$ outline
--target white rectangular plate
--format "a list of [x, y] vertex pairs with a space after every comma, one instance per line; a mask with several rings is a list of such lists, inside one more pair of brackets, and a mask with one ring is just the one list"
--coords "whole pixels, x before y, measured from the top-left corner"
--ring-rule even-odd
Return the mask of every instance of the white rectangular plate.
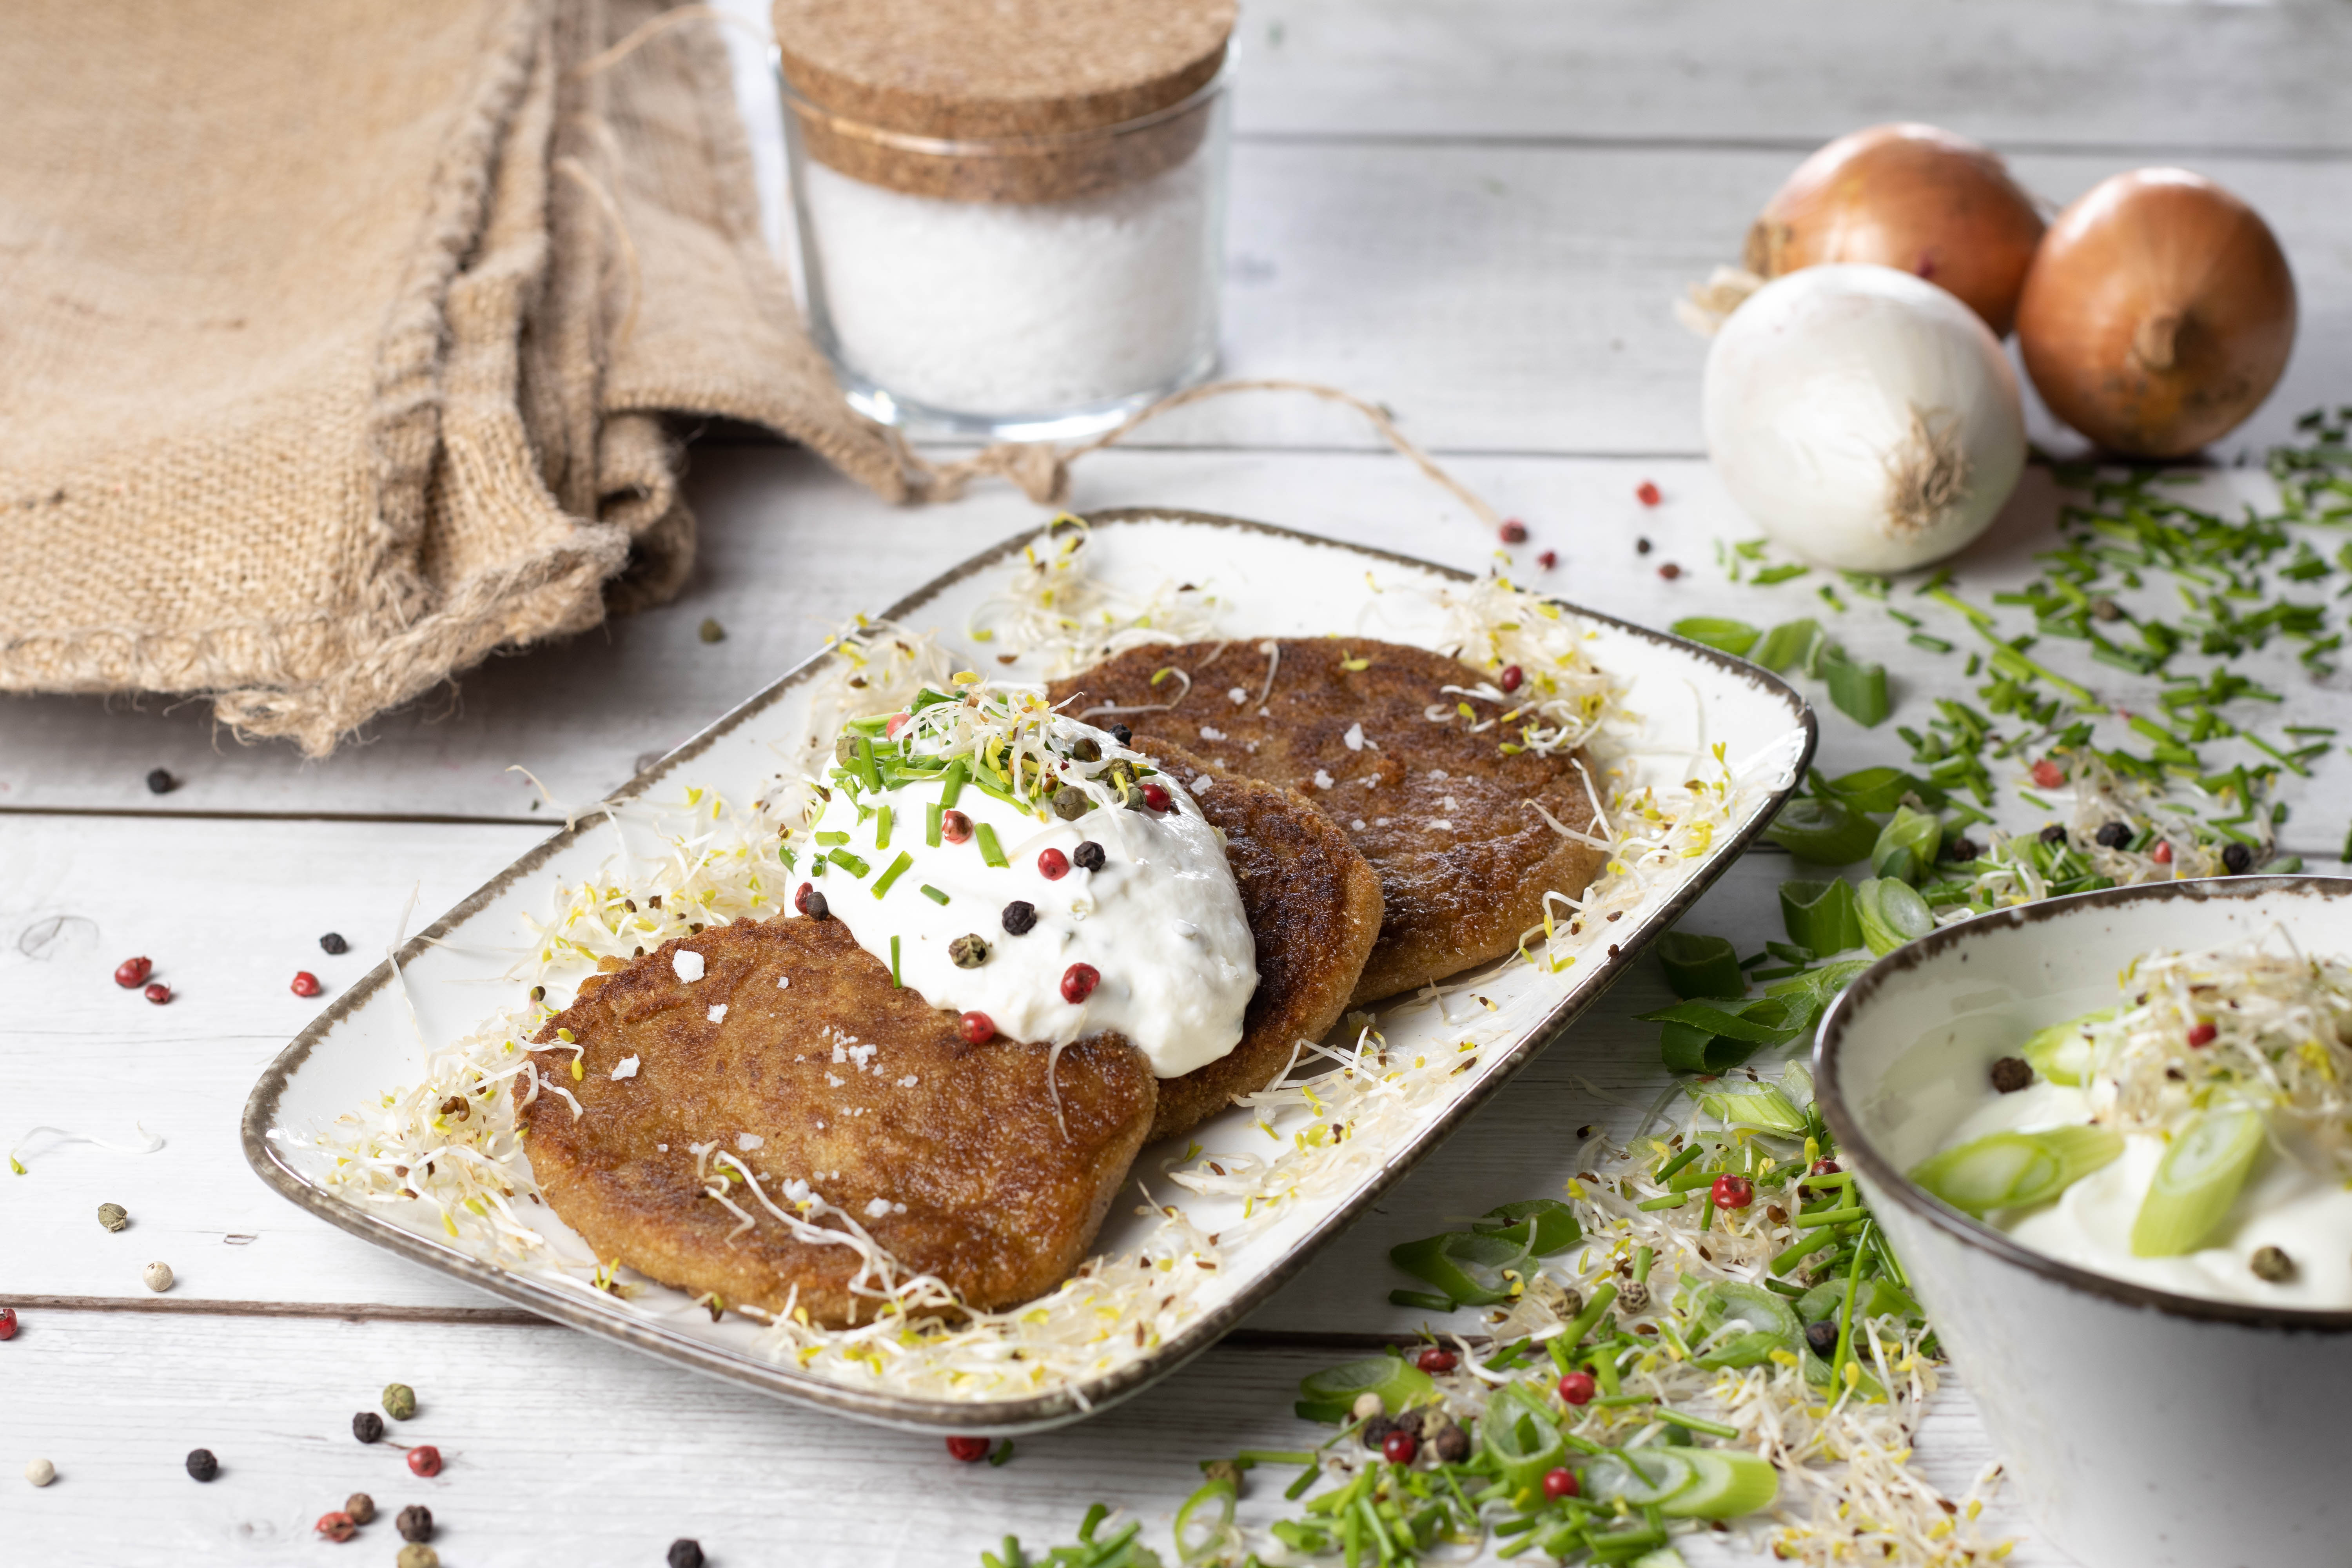
[[[1245, 1230], [1163, 1333], [1139, 1347], [1119, 1336], [1083, 1374], [974, 1397], [924, 1397], [761, 1353], [761, 1327], [732, 1314], [715, 1323], [681, 1293], [648, 1283], [626, 1300], [546, 1271], [508, 1268], [449, 1240], [424, 1205], [359, 1205], [325, 1181], [331, 1162], [310, 1138], [418, 1074], [425, 1039], [454, 1039], [514, 996], [509, 964], [535, 947], [559, 887], [609, 876], [618, 819], [642, 825], [674, 798], [681, 826], [688, 786], [749, 800], [772, 783], [808, 731], [811, 693], [826, 655], [806, 662], [553, 836], [399, 950], [400, 977], [381, 964], [297, 1037], [260, 1079], [244, 1112], [243, 1144], [255, 1171], [288, 1198], [344, 1229], [555, 1320], [709, 1374], [870, 1421], [919, 1430], [1013, 1432], [1054, 1426], [1129, 1397], [1206, 1349], [1365, 1211], [1591, 1004], [1767, 825], [1812, 756], [1815, 719], [1794, 691], [1759, 668], [1713, 650], [1569, 605], [1589, 627], [1592, 659], [1626, 684], [1626, 706], [1642, 717], [1637, 778], [1672, 785], [1720, 773], [1711, 754], [1719, 746], [1738, 783], [1729, 820], [1617, 922], [1583, 937], [1574, 963], [1555, 973], [1510, 958], [1476, 975], [1473, 995], [1407, 1001], [1381, 1010], [1391, 1059], [1444, 1053], [1467, 1064], [1375, 1140], [1349, 1141], [1347, 1161], [1242, 1227], [1236, 1201], [1186, 1194], [1165, 1177], [1186, 1151], [1150, 1147], [1134, 1166], [1156, 1203], [1175, 1202], [1202, 1231]], [[1095, 577], [1140, 596], [1176, 582], [1197, 584], [1221, 600], [1220, 636], [1353, 635], [1434, 647], [1444, 622], [1433, 595], [1473, 580], [1447, 568], [1237, 519], [1132, 509], [1093, 515], [1088, 553]], [[888, 610], [890, 620], [928, 630], [994, 678], [1038, 679], [1027, 658], [1007, 666], [965, 640], [969, 616], [1003, 585], [1036, 534], [1024, 534], [965, 563]], [[1254, 1113], [1235, 1108], [1192, 1135], [1207, 1154], [1267, 1146]], [[1132, 1251], [1157, 1216], [1122, 1197], [1095, 1245], [1097, 1257]], [[582, 1258], [586, 1248], [545, 1209], [530, 1211], [551, 1242]], [[1278, 1149], [1310, 1120], [1275, 1116]]]

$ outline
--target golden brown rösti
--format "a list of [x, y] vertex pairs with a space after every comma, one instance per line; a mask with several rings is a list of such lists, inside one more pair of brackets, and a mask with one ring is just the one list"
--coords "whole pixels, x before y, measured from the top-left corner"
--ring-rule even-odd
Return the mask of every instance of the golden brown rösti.
[[[1238, 774], [1212, 775], [1213, 783], [1192, 791], [1204, 818], [1224, 833], [1227, 860], [1234, 874], [1255, 944], [1259, 983], [1245, 1012], [1243, 1038], [1230, 1054], [1181, 1077], [1160, 1081], [1150, 1139], [1177, 1135], [1227, 1107], [1236, 1096], [1263, 1089], [1284, 1070], [1298, 1040], [1320, 1040], [1344, 1012], [1381, 930], [1382, 907], [1379, 877], [1330, 820], [1296, 793]], [[1209, 770], [1198, 757], [1160, 739], [1139, 736], [1134, 744], [1160, 767], [1189, 784]]]
[[[1503, 755], [1501, 728], [1474, 735], [1458, 715], [1433, 722], [1427, 710], [1465, 700], [1444, 687], [1477, 685], [1482, 676], [1451, 658], [1424, 649], [1362, 639], [1276, 639], [1279, 658], [1270, 658], [1255, 639], [1136, 648], [1050, 688], [1055, 701], [1085, 695], [1066, 711], [1102, 725], [1119, 721], [1197, 752], [1213, 773], [1234, 773], [1298, 791], [1335, 820], [1379, 874], [1384, 910], [1382, 931], [1352, 998], [1360, 1003], [1392, 995], [1513, 952], [1523, 931], [1539, 922], [1546, 890], [1580, 896], [1605, 859], [1601, 853], [1554, 829], [1530, 802], [1575, 832], [1592, 831], [1592, 801], [1573, 756]], [[1171, 680], [1150, 683], [1158, 670], [1182, 669], [1192, 684], [1170, 707]], [[1507, 710], [1469, 699], [1482, 721]]]
[[[738, 1182], [727, 1195], [757, 1221], [750, 1229], [705, 1191], [692, 1146], [710, 1143], [746, 1164], [781, 1207], [786, 1183], [805, 1179], [829, 1203], [851, 1213], [908, 1271], [937, 1274], [973, 1307], [990, 1310], [1027, 1300], [1057, 1286], [1082, 1259], [1151, 1123], [1158, 1089], [1145, 1056], [1115, 1034], [1084, 1039], [1061, 1050], [998, 1038], [974, 1047], [958, 1037], [954, 1018], [905, 988], [835, 920], [781, 919], [719, 926], [641, 956], [590, 986], [536, 1037], [544, 1047], [567, 1028], [583, 1051], [584, 1077], [572, 1080], [569, 1045], [539, 1054], [541, 1070], [578, 1099], [583, 1115], [546, 1089], [519, 1112], [530, 1164], [546, 1201], [597, 1253], [684, 1290], [779, 1311], [792, 1296], [824, 1326], [870, 1318], [875, 1303], [848, 1290], [856, 1259], [849, 1247], [798, 1240]], [[702, 957], [703, 977], [682, 981], [672, 960], [684, 948]], [[612, 1076], [632, 1056], [634, 1076]]]

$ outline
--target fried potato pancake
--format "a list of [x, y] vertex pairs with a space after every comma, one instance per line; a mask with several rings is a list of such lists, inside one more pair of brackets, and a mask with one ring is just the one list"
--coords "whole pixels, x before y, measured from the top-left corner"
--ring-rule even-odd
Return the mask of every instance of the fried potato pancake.
[[[1237, 775], [1211, 775], [1213, 782], [1192, 792], [1205, 819], [1222, 830], [1255, 944], [1259, 981], [1244, 1016], [1243, 1038], [1231, 1053], [1190, 1073], [1160, 1082], [1150, 1139], [1182, 1133], [1228, 1106], [1234, 1097], [1263, 1089], [1284, 1070], [1297, 1040], [1318, 1040], [1343, 1014], [1381, 928], [1381, 894], [1378, 875], [1329, 819], [1295, 792]], [[1212, 773], [1205, 763], [1181, 748], [1154, 738], [1139, 737], [1134, 744], [1161, 767], [1188, 782]]]
[[[971, 1306], [987, 1310], [1022, 1303], [1057, 1286], [1083, 1258], [1150, 1126], [1159, 1089], [1144, 1055], [1116, 1034], [1094, 1037], [1061, 1049], [997, 1038], [975, 1047], [958, 1037], [954, 1018], [905, 988], [836, 921], [783, 918], [716, 927], [634, 960], [584, 991], [535, 1038], [544, 1047], [567, 1029], [583, 1052], [583, 1078], [572, 1080], [571, 1045], [538, 1053], [541, 1070], [577, 1099], [582, 1113], [547, 1089], [520, 1110], [530, 1163], [547, 1202], [596, 1252], [680, 1289], [779, 1312], [798, 1286], [797, 1304], [827, 1327], [870, 1318], [876, 1302], [848, 1289], [858, 1259], [847, 1246], [797, 1238], [738, 1178], [726, 1191], [752, 1226], [705, 1194], [729, 1154], [749, 1168], [773, 1203], [790, 1210], [787, 1185], [800, 1180], [861, 1223], [907, 1269], [937, 1275]], [[700, 978], [683, 980], [675, 960], [687, 952], [702, 960]], [[696, 1145], [717, 1145], [700, 1176]]]
[[[1571, 756], [1503, 755], [1500, 728], [1475, 734], [1458, 715], [1433, 722], [1426, 711], [1465, 700], [1441, 689], [1478, 683], [1481, 675], [1453, 658], [1420, 648], [1370, 640], [1278, 639], [1273, 659], [1250, 640], [1136, 648], [1050, 687], [1056, 702], [1085, 693], [1067, 712], [1098, 724], [1118, 719], [1198, 752], [1214, 775], [1235, 773], [1298, 791], [1335, 820], [1378, 874], [1383, 903], [1383, 929], [1350, 1000], [1377, 1001], [1513, 952], [1523, 931], [1539, 922], [1546, 891], [1580, 896], [1605, 859], [1601, 853], [1554, 829], [1536, 805], [1575, 832], [1591, 832], [1594, 814], [1586, 784]], [[1182, 669], [1191, 686], [1170, 706], [1171, 680], [1151, 684], [1157, 671]], [[1472, 699], [1482, 721], [1503, 710]]]

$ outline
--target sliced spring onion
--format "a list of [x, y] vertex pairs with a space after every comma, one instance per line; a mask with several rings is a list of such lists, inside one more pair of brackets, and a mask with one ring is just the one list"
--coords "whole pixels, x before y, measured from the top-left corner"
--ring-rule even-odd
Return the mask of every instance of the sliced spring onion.
[[980, 823], [975, 826], [974, 838], [984, 864], [1000, 868], [1007, 867], [1009, 863], [999, 845], [992, 826], [986, 823]]
[[926, 827], [926, 845], [929, 847], [940, 847], [942, 843], [944, 806], [940, 801], [933, 801], [928, 804]]
[[1498, 1479], [1513, 1491], [1539, 1485], [1542, 1476], [1563, 1462], [1568, 1449], [1556, 1418], [1527, 1384], [1510, 1383], [1497, 1388], [1488, 1400], [1485, 1415], [1478, 1425], [1480, 1440], [1496, 1465]]
[[893, 822], [893, 809], [886, 804], [877, 810], [877, 849], [888, 849]]
[[1648, 1447], [1617, 1450], [1597, 1457], [1583, 1467], [1580, 1495], [1601, 1505], [1621, 1499], [1633, 1507], [1662, 1505], [1696, 1485], [1696, 1474], [1687, 1457], [1690, 1450], [1675, 1447]]
[[1734, 1085], [1725, 1079], [1716, 1089], [1696, 1097], [1700, 1110], [1732, 1128], [1747, 1128], [1791, 1135], [1801, 1135], [1807, 1125], [1805, 1117], [1777, 1085], [1752, 1083]]
[[2122, 1153], [2123, 1139], [2108, 1130], [2085, 1126], [2066, 1126], [2036, 1132], [1999, 1131], [1938, 1153], [1912, 1170], [1910, 1178], [1936, 1196], [1978, 1217], [1998, 1209], [2029, 1206], [2051, 1201], [2077, 1181], [2112, 1162]]
[[1874, 875], [1916, 884], [1926, 871], [1935, 864], [1942, 837], [1942, 825], [1937, 817], [1898, 804], [1894, 816], [1883, 828], [1870, 856]]
[[1758, 628], [1739, 621], [1710, 617], [1689, 617], [1674, 622], [1670, 629], [1675, 635], [1737, 656], [1745, 656], [1764, 634]]
[[2133, 1226], [2132, 1251], [2137, 1257], [2175, 1257], [2198, 1250], [2213, 1239], [2267, 1142], [2267, 1120], [2258, 1109], [2242, 1106], [2209, 1110], [2175, 1135], [2157, 1170]]
[[1870, 819], [1839, 801], [1801, 796], [1784, 805], [1764, 834], [1797, 858], [1824, 866], [1844, 866], [1867, 857], [1877, 838], [1878, 828]]
[[1756, 1454], [1738, 1449], [1694, 1447], [1676, 1450], [1694, 1471], [1693, 1485], [1661, 1503], [1661, 1511], [1668, 1517], [1728, 1520], [1769, 1507], [1777, 1498], [1779, 1480], [1774, 1465]]
[[1785, 927], [1791, 942], [1815, 953], [1827, 954], [1863, 946], [1863, 935], [1852, 884], [1840, 878], [1825, 882], [1792, 879], [1780, 884], [1780, 900]]
[[1907, 942], [1927, 934], [1935, 929], [1934, 915], [1917, 891], [1906, 882], [1889, 878], [1875, 878], [1858, 885], [1855, 899], [1865, 946], [1881, 957]]
[[1510, 1299], [1512, 1280], [1505, 1276], [1507, 1270], [1524, 1277], [1530, 1254], [1529, 1244], [1532, 1226], [1523, 1231], [1516, 1226], [1510, 1231], [1446, 1234], [1398, 1245], [1390, 1253], [1393, 1266], [1432, 1285], [1455, 1301], [1474, 1305], [1493, 1305]]
[[924, 896], [930, 899], [939, 905], [945, 906], [950, 901], [949, 894], [932, 886], [923, 883], [919, 889]]
[[1307, 1375], [1300, 1384], [1302, 1402], [1321, 1405], [1337, 1405], [1344, 1414], [1363, 1392], [1380, 1394], [1385, 1410], [1392, 1414], [1426, 1398], [1435, 1388], [1431, 1377], [1393, 1353], [1381, 1353]]
[[1760, 1364], [1776, 1350], [1795, 1350], [1801, 1342], [1801, 1326], [1797, 1313], [1783, 1298], [1759, 1287], [1734, 1280], [1715, 1280], [1692, 1288], [1685, 1293], [1682, 1308], [1690, 1323], [1694, 1347], [1706, 1346], [1693, 1358], [1696, 1365], [1712, 1368], [1737, 1368]]
[[2090, 1069], [2090, 1033], [2093, 1026], [2112, 1020], [2120, 1009], [2110, 1007], [2092, 1011], [2080, 1016], [2042, 1027], [2028, 1037], [2020, 1049], [2020, 1054], [2043, 1079], [2056, 1084], [2077, 1088], [2085, 1082]]
[[942, 810], [954, 806], [959, 797], [961, 789], [971, 774], [965, 759], [959, 757], [951, 763], [946, 772], [942, 784], [940, 804]]
[[1498, 1205], [1474, 1223], [1474, 1229], [1484, 1231], [1517, 1230], [1522, 1225], [1531, 1226], [1527, 1237], [1529, 1255], [1539, 1258], [1554, 1256], [1576, 1245], [1583, 1234], [1572, 1207], [1553, 1199], [1532, 1199]]
[[1722, 937], [1670, 931], [1660, 937], [1655, 949], [1671, 989], [1678, 998], [1738, 998], [1746, 993], [1746, 984], [1733, 943]]
[[1931, 784], [1901, 769], [1884, 765], [1862, 769], [1817, 784], [1822, 793], [1835, 798], [1859, 813], [1878, 814], [1895, 811], [1906, 795], [1917, 795], [1923, 800], [1934, 801], [1941, 794]]
[[1819, 662], [1832, 704], [1865, 727], [1875, 727], [1892, 713], [1885, 669], [1882, 664], [1857, 662], [1840, 650]]
[[1776, 626], [1767, 632], [1756, 651], [1753, 661], [1776, 673], [1784, 671], [1806, 655], [1820, 635], [1819, 623], [1811, 618], [1801, 618]]
[[1178, 1510], [1173, 1521], [1172, 1537], [1180, 1562], [1187, 1565], [1223, 1560], [1234, 1517], [1236, 1489], [1233, 1481], [1223, 1477], [1204, 1482]]
[[865, 860], [845, 849], [836, 848], [829, 851], [825, 858], [858, 878], [866, 876], [870, 868]]

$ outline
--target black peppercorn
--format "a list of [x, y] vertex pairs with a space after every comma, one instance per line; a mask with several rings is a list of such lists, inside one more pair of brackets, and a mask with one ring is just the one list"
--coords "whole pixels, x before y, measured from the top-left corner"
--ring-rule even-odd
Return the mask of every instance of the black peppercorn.
[[1942, 858], [1954, 862], [1963, 862], [1974, 860], [1980, 853], [1979, 847], [1968, 837], [1962, 837], [1949, 841], [1944, 846]]
[[353, 1436], [362, 1444], [373, 1444], [380, 1441], [383, 1435], [384, 1428], [383, 1417], [373, 1411], [362, 1411], [352, 1415], [351, 1426]]
[[2014, 1057], [2002, 1057], [1994, 1063], [1990, 1070], [1990, 1082], [1996, 1091], [2005, 1095], [2024, 1089], [2032, 1084], [2034, 1076], [2032, 1068], [2023, 1059]]
[[216, 1458], [209, 1449], [200, 1447], [192, 1450], [187, 1454], [184, 1463], [187, 1473], [198, 1482], [211, 1482], [216, 1476], [219, 1468]]
[[806, 917], [814, 921], [822, 921], [830, 918], [828, 901], [821, 891], [811, 889], [808, 893], [804, 910]]
[[2063, 843], [2067, 837], [2067, 829], [2061, 824], [2048, 824], [2040, 830], [2039, 839], [2044, 843]]
[[1432, 1445], [1440, 1462], [1449, 1464], [1462, 1463], [1469, 1458], [1471, 1447], [1467, 1433], [1459, 1426], [1448, 1423], [1432, 1437]]
[[331, 955], [341, 955], [349, 951], [349, 942], [338, 932], [331, 931], [320, 936], [319, 944], [323, 951]]
[[1132, 739], [1131, 728], [1123, 723], [1115, 723], [1109, 731], [1115, 741], [1122, 747], [1130, 746]]
[[667, 1558], [667, 1568], [703, 1568], [705, 1558], [698, 1542], [692, 1539], [681, 1538], [673, 1542], [668, 1549]]
[[1107, 856], [1104, 847], [1098, 843], [1090, 840], [1083, 842], [1076, 847], [1071, 857], [1074, 865], [1087, 871], [1098, 871], [1106, 865]]
[[1396, 1424], [1385, 1416], [1376, 1416], [1367, 1422], [1360, 1432], [1364, 1447], [1376, 1451], [1381, 1449], [1386, 1439], [1396, 1428]]
[[170, 793], [177, 787], [179, 781], [168, 771], [160, 767], [151, 771], [145, 777], [146, 785], [152, 794], [159, 795]]
[[2100, 846], [2113, 849], [2120, 849], [2128, 844], [2134, 835], [2128, 826], [2117, 820], [2103, 825], [2095, 834], [2095, 841]]
[[1024, 900], [1013, 900], [1005, 906], [1001, 916], [1003, 928], [1008, 934], [1017, 936], [1025, 934], [1034, 927], [1036, 917], [1034, 905]]
[[395, 1527], [404, 1540], [414, 1542], [430, 1542], [434, 1532], [434, 1521], [430, 1509], [422, 1505], [411, 1505], [402, 1509], [395, 1520]]
[[1816, 1353], [1825, 1357], [1833, 1353], [1839, 1336], [1839, 1324], [1832, 1320], [1824, 1320], [1806, 1326], [1804, 1332], [1808, 1343]]
[[2243, 874], [2252, 867], [2252, 853], [2250, 847], [2243, 843], [2232, 842], [2224, 847], [2221, 852], [2221, 859], [2224, 869], [2231, 875]]

